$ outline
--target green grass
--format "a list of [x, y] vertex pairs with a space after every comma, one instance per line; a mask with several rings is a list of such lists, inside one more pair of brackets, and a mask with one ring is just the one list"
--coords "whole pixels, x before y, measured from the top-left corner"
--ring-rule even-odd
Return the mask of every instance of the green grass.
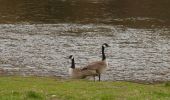
[[85, 80], [64, 80], [52, 78], [31, 77], [15, 77], [9, 76], [11, 77], [0, 77], [0, 100], [170, 100], [170, 83], [166, 83], [150, 85], [133, 83], [129, 82], [96, 82]]

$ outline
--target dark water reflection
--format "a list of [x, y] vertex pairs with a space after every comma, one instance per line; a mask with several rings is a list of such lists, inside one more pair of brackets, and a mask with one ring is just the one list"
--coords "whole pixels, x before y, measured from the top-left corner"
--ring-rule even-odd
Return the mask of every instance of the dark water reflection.
[[100, 24], [102, 23], [107, 24], [122, 25], [134, 27], [149, 27], [160, 26], [169, 27], [170, 25], [170, 1], [168, 0], [0, 0], [0, 23], [55, 23], [78, 23], [87, 24], [91, 23]]

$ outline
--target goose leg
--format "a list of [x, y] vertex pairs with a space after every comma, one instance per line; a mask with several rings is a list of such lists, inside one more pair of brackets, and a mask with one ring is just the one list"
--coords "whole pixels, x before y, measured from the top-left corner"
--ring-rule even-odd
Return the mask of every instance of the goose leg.
[[95, 83], [95, 76], [93, 76], [94, 80]]
[[99, 76], [99, 80], [100, 82], [101, 75], [100, 73]]

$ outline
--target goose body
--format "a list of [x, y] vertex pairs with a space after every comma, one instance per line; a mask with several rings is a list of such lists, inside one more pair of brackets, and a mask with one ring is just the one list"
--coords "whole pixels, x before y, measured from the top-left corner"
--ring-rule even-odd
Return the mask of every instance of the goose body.
[[[106, 60], [106, 57], [104, 51], [105, 47], [111, 47], [107, 44], [105, 42], [102, 46], [102, 60], [100, 61], [96, 61], [89, 64], [85, 67], [84, 68], [84, 69], [95, 70], [97, 71], [95, 72], [97, 72], [99, 77], [99, 81], [100, 81], [101, 73], [105, 72], [106, 68], [107, 68], [108, 64]], [[94, 77], [95, 77], [95, 76], [94, 75]]]
[[101, 73], [105, 72], [106, 68], [107, 68], [108, 64], [106, 60], [102, 61], [96, 61], [89, 64], [84, 68], [86, 68], [90, 70], [95, 70], [99, 73]]
[[96, 76], [97, 74], [96, 70], [90, 70], [78, 68], [73, 69], [71, 68], [69, 69], [71, 77], [77, 79], [81, 79], [85, 78], [89, 76]]
[[96, 71], [96, 70], [84, 68], [75, 68], [75, 65], [74, 58], [72, 55], [69, 57], [72, 61], [71, 67], [69, 69], [69, 73], [71, 77], [77, 79], [81, 79], [85, 78], [89, 76], [97, 76], [98, 74]]

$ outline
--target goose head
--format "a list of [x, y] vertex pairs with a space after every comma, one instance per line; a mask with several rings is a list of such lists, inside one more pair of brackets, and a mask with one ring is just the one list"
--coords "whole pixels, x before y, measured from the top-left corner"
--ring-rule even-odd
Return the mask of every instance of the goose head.
[[101, 46], [105, 48], [106, 47], [111, 47], [106, 43], [105, 43]]
[[73, 60], [71, 59], [74, 59], [73, 55], [71, 55], [70, 54], [69, 59]]

